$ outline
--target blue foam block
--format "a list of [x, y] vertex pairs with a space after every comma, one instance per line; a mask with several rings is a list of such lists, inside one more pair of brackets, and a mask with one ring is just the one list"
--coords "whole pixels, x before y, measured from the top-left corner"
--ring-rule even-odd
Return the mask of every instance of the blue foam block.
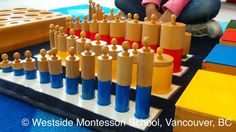
[[221, 44], [217, 44], [208, 55], [205, 59], [205, 62], [213, 63], [218, 64], [234, 67], [236, 67], [236, 47], [234, 46], [225, 45]]
[[127, 112], [129, 110], [129, 106], [130, 92], [130, 86], [121, 86], [117, 84], [116, 85], [116, 89], [115, 104], [115, 110], [119, 112]]
[[143, 87], [137, 86], [136, 89], [136, 100], [135, 113], [135, 117], [139, 119], [147, 119], [149, 116], [150, 111], [151, 95], [151, 87]]

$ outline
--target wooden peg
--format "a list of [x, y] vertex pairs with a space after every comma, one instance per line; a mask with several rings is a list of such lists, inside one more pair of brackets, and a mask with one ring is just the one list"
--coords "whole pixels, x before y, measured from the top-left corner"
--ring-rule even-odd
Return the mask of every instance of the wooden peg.
[[65, 19], [66, 21], [66, 28], [69, 28], [69, 20], [70, 22], [69, 17], [68, 15]]
[[114, 9], [110, 9], [110, 14], [109, 14], [107, 19], [110, 20], [108, 21], [114, 20]]
[[110, 26], [108, 22], [107, 21], [107, 15], [105, 14], [103, 14], [103, 20], [102, 21], [98, 21], [98, 32], [101, 36], [101, 40], [106, 41], [108, 43], [109, 43], [109, 39], [110, 41], [109, 36], [109, 26]]
[[54, 24], [50, 24], [49, 27], [49, 36], [50, 44], [50, 48], [55, 47], [54, 40]]
[[171, 16], [171, 24], [176, 25], [176, 16], [177, 15], [173, 14]]
[[58, 55], [63, 59], [61, 60], [65, 60], [66, 56], [67, 46], [67, 38], [66, 40], [67, 36], [65, 33], [64, 27], [60, 27], [60, 33], [57, 38], [58, 40]]
[[113, 39], [111, 38], [116, 38], [119, 45], [121, 45], [125, 39], [124, 36], [125, 38], [125, 21], [124, 21], [117, 19], [114, 21], [110, 21], [110, 38]]
[[69, 17], [69, 28], [72, 29], [74, 28], [73, 19], [72, 17]]
[[14, 60], [12, 63], [12, 65], [14, 72], [14, 76], [19, 76], [24, 75], [24, 72], [23, 63], [20, 58], [21, 56], [19, 52], [16, 52], [13, 54]]
[[56, 48], [52, 48], [54, 49], [51, 49], [51, 56], [48, 60], [49, 72], [51, 75], [58, 75], [62, 73], [62, 69], [61, 58], [58, 56], [57, 55], [58, 50]]
[[96, 14], [93, 14], [93, 19], [94, 20], [90, 21], [89, 26], [90, 38], [91, 40], [95, 40], [95, 34], [98, 33], [98, 29], [97, 16]]
[[39, 70], [40, 79], [40, 83], [44, 84], [45, 83], [49, 83], [50, 81], [50, 76], [48, 66], [48, 61], [46, 55], [47, 55], [47, 51], [45, 49], [41, 49], [39, 53], [40, 55], [40, 56], [37, 61], [38, 70]]
[[[10, 68], [12, 65], [10, 61], [8, 59], [8, 55], [5, 53], [1, 55], [2, 61], [0, 67], [3, 69]], [[3, 71], [4, 73], [4, 70]]]
[[138, 23], [139, 16], [136, 12], [133, 17], [134, 19], [134, 23]]
[[102, 50], [102, 56], [101, 54], [98, 58], [98, 80], [106, 82], [106, 81], [110, 81], [111, 80], [112, 72], [112, 58], [109, 54], [108, 56], [109, 50], [109, 49], [106, 45], [104, 46], [103, 46], [101, 50]]
[[80, 37], [80, 33], [81, 25], [79, 16], [76, 16], [74, 25], [75, 35], [75, 36]]
[[91, 41], [92, 46], [92, 50], [95, 54], [97, 56], [101, 55], [101, 50], [102, 46], [106, 45], [107, 43], [104, 41], [99, 40], [101, 39], [100, 33], [99, 35], [98, 32], [95, 36], [95, 39], [97, 40]]
[[86, 39], [87, 38], [91, 37], [88, 35], [90, 35], [89, 32], [90, 29], [89, 24], [87, 20], [87, 16], [84, 16], [83, 18], [83, 22], [81, 24], [81, 31], [85, 31], [86, 35]]
[[58, 36], [60, 32], [59, 31], [60, 26], [58, 25], [56, 25], [54, 29], [54, 44], [57, 49], [58, 47], [58, 41], [57, 36]]
[[136, 42], [135, 41], [132, 45], [132, 49], [129, 49], [130, 52], [132, 56], [133, 60], [131, 61], [133, 61], [132, 68], [132, 80], [131, 87], [135, 88], [137, 84], [137, 57], [138, 51], [137, 51], [139, 47], [139, 44]]
[[150, 50], [149, 46], [151, 41], [150, 40], [148, 37], [144, 37], [142, 41], [142, 42], [144, 46], [143, 49], [142, 47], [143, 52], [150, 52]]
[[68, 51], [69, 53], [69, 55], [66, 59], [66, 77], [71, 78], [78, 78], [79, 76], [79, 58], [75, 55], [76, 53], [76, 49], [74, 47], [70, 47]]
[[159, 47], [157, 50], [157, 54], [154, 58], [154, 66], [153, 73], [152, 88], [152, 92], [155, 94], [165, 94], [170, 92], [171, 90], [172, 77], [173, 69], [173, 62], [174, 58], [169, 55], [165, 54], [163, 54], [163, 49]]
[[26, 77], [26, 79], [35, 79], [36, 77], [36, 63], [35, 59], [31, 58], [32, 54], [31, 51], [27, 50], [26, 52], [25, 50], [25, 57], [26, 57], [23, 64], [24, 69]]

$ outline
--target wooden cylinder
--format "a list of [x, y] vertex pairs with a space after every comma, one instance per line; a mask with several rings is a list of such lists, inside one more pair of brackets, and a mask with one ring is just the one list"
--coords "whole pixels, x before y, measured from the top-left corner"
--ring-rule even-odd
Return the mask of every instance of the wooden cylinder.
[[47, 52], [47, 51], [43, 49], [41, 50], [40, 51], [40, 55], [37, 60], [37, 64], [39, 72], [48, 72], [49, 71], [48, 66], [48, 60], [46, 56]]
[[76, 51], [74, 47], [70, 47], [68, 51], [70, 55], [67, 57], [66, 58], [66, 77], [71, 78], [78, 78], [79, 76], [79, 57], [75, 56]]
[[152, 84], [152, 79], [153, 65], [154, 55], [154, 51], [149, 48], [150, 41], [148, 37], [145, 37], [143, 40], [144, 47], [143, 48], [138, 50], [137, 63], [137, 86], [142, 87], [150, 87]]
[[132, 45], [132, 49], [129, 49], [129, 51], [133, 58], [132, 71], [132, 80], [131, 87], [135, 88], [137, 84], [137, 57], [138, 51], [137, 51], [139, 47], [139, 44], [136, 42], [135, 41]]
[[[1, 55], [2, 61], [0, 64], [0, 68], [8, 68], [12, 67], [12, 65], [11, 61], [8, 60], [8, 55], [4, 53], [4, 54]], [[11, 69], [11, 71], [12, 71], [12, 70]]]
[[132, 59], [133, 59], [129, 52], [128, 51], [130, 45], [126, 40], [122, 45], [124, 51], [120, 52], [119, 54], [118, 52], [117, 61], [117, 84], [121, 86], [130, 86], [132, 79]]
[[93, 79], [95, 76], [95, 53], [91, 51], [92, 46], [91, 43], [89, 43], [85, 45], [85, 51], [81, 53], [81, 75], [82, 79], [87, 80]]
[[[150, 43], [152, 44], [150, 46], [155, 52], [160, 42], [160, 31], [161, 27], [160, 23], [156, 22], [156, 15], [153, 14], [151, 18], [153, 19], [150, 21], [143, 22], [142, 31], [142, 40], [145, 37], [149, 37], [151, 41]], [[140, 47], [143, 47], [143, 45], [140, 45]]]
[[48, 63], [49, 73], [52, 75], [58, 75], [62, 73], [62, 64], [61, 59], [58, 55], [57, 57], [57, 51], [58, 53], [57, 49], [52, 49], [51, 52], [52, 56], [48, 58]]
[[157, 53], [154, 58], [154, 67], [153, 71], [152, 88], [152, 93], [157, 94], [165, 94], [170, 92], [171, 90], [172, 79], [173, 67], [173, 62], [174, 58], [172, 56], [165, 54], [163, 54], [163, 50], [160, 48], [158, 48]]
[[95, 53], [95, 56], [97, 56], [101, 55], [102, 51], [101, 50], [102, 47], [108, 43], [104, 41], [101, 41], [100, 38], [101, 38], [100, 34], [96, 34], [95, 36], [96, 40], [92, 41], [91, 40], [92, 47], [91, 51]]
[[31, 58], [32, 54], [30, 51], [26, 51], [25, 54], [26, 59], [24, 60], [23, 65], [25, 71], [32, 71], [36, 69], [36, 63], [35, 59]]
[[98, 57], [98, 80], [101, 81], [106, 82], [111, 80], [112, 78], [112, 57], [108, 55], [109, 49], [107, 46], [103, 46], [102, 50], [103, 54]]
[[86, 35], [86, 39], [87, 38], [91, 37], [89, 35], [89, 23], [87, 21], [87, 16], [84, 16], [84, 19], [82, 23], [81, 24], [81, 31], [85, 31]]
[[185, 32], [185, 42], [183, 48], [183, 56], [188, 54], [190, 49], [191, 43], [191, 33], [187, 32]]
[[97, 17], [95, 13], [93, 16], [93, 20], [89, 22], [89, 26], [90, 38], [91, 40], [95, 40], [95, 34], [98, 33], [98, 28]]
[[62, 52], [66, 52], [66, 38], [67, 36], [64, 32], [64, 28], [62, 27], [60, 27], [60, 33], [57, 37], [58, 42], [57, 40], [58, 44], [58, 50]]
[[110, 43], [109, 34], [109, 27], [110, 25], [108, 21], [107, 23], [107, 15], [104, 14], [103, 16], [103, 20], [102, 21], [98, 21], [98, 32], [101, 36], [101, 40], [106, 41], [108, 43]]
[[81, 26], [80, 19], [78, 16], [75, 18], [74, 28], [75, 32], [75, 36], [80, 37]]
[[126, 27], [125, 38], [127, 40], [131, 42], [132, 45], [132, 42], [139, 42], [141, 41], [142, 31], [142, 23], [138, 21], [139, 17], [138, 14], [134, 14], [134, 20], [132, 21], [127, 21]]
[[172, 22], [166, 23], [162, 23], [161, 28], [160, 43], [160, 47], [164, 49], [172, 50], [176, 50], [183, 49], [183, 47], [185, 40], [185, 24], [177, 22], [175, 22], [176, 16], [174, 15], [172, 15]]
[[113, 39], [111, 38], [116, 38], [117, 40], [117, 42], [120, 46], [124, 40], [125, 34], [125, 22], [123, 21], [118, 20], [120, 19], [115, 19], [117, 20], [110, 21], [110, 38]]

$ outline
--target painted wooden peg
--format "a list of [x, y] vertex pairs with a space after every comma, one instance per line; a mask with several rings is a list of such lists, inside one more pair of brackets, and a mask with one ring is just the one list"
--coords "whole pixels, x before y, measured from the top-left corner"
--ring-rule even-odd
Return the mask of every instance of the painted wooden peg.
[[130, 13], [128, 13], [127, 16], [128, 17], [127, 20], [128, 21], [132, 20], [132, 14]]
[[89, 24], [87, 20], [87, 16], [84, 16], [83, 18], [83, 22], [81, 24], [81, 31], [85, 31], [86, 35], [86, 39], [87, 37], [89, 40], [90, 37], [89, 28]]
[[2, 72], [5, 73], [13, 72], [12, 71], [12, 65], [11, 61], [8, 60], [8, 55], [4, 53], [4, 54], [1, 55], [2, 61], [0, 64], [1, 69], [2, 67]]
[[109, 55], [112, 56], [112, 81], [116, 81], [117, 79], [117, 72], [116, 74], [117, 70], [117, 54], [123, 50], [121, 45], [117, 45], [117, 41], [116, 38], [113, 38], [112, 40], [112, 44], [110, 45], [108, 45], [109, 51]]
[[66, 22], [66, 28], [65, 26], [66, 30], [66, 34], [69, 35], [70, 33], [69, 34], [70, 30], [69, 26], [70, 16], [68, 16], [65, 18]]
[[107, 20], [107, 15], [105, 14], [103, 14], [103, 20], [102, 21], [98, 21], [98, 31], [101, 36], [101, 40], [106, 41], [108, 43], [110, 43], [109, 34], [109, 25], [110, 25], [108, 21]]
[[60, 26], [58, 25], [56, 25], [54, 29], [54, 44], [57, 49], [58, 47], [58, 39], [57, 39], [60, 32], [59, 30]]
[[23, 61], [20, 59], [21, 56], [19, 52], [15, 52], [13, 56], [14, 57], [14, 61], [12, 62], [12, 66], [14, 74], [14, 76], [20, 76], [24, 75]]
[[50, 49], [52, 50], [50, 51], [51, 55], [48, 59], [48, 66], [50, 75], [51, 83], [51, 87], [56, 89], [64, 87], [63, 86], [63, 81], [62, 66], [62, 61], [60, 57], [58, 56], [57, 55], [58, 50], [56, 48], [52, 48], [54, 49]]
[[54, 24], [50, 24], [49, 27], [49, 34], [50, 48], [51, 48], [55, 47], [54, 38]]
[[89, 22], [89, 28], [90, 38], [91, 40], [95, 40], [95, 36], [98, 32], [98, 25], [97, 20], [97, 16], [95, 13], [93, 16], [93, 20]]
[[148, 37], [144, 37], [143, 41], [142, 42], [144, 46], [144, 47], [138, 50], [137, 63], [137, 78], [136, 97], [135, 116], [136, 118], [141, 119], [145, 119], [149, 117], [150, 108], [151, 98], [152, 80], [153, 66], [154, 56], [154, 52], [149, 46], [151, 41], [150, 40]]
[[106, 46], [103, 46], [101, 50], [102, 50], [102, 56], [101, 54], [98, 58], [98, 102], [97, 100], [98, 105], [105, 106], [109, 105], [111, 102], [111, 88], [112, 80], [111, 82], [112, 76], [112, 58], [109, 54], [108, 56], [109, 50], [110, 49]]
[[76, 45], [76, 39], [78, 39], [77, 35], [76, 37], [75, 35], [75, 31], [76, 30], [72, 29], [70, 31], [70, 37], [69, 35], [66, 39], [66, 44], [67, 48], [65, 49], [69, 50], [70, 47], [75, 47]]
[[[160, 42], [160, 32], [161, 26], [157, 21], [156, 23], [157, 19], [157, 18], [155, 14], [152, 14], [151, 19], [151, 21], [147, 21], [143, 23], [142, 30], [142, 40], [145, 37], [149, 37], [151, 41], [151, 44], [150, 46], [155, 52], [158, 47]], [[142, 43], [140, 46], [141, 47], [143, 47]]]
[[25, 79], [29, 80], [34, 79], [36, 79], [37, 75], [36, 77], [37, 74], [36, 73], [37, 68], [36, 67], [36, 63], [35, 59], [34, 59], [31, 57], [32, 55], [31, 51], [27, 50], [26, 52], [25, 50], [25, 59], [23, 63], [24, 70], [25, 74]]
[[116, 16], [116, 20], [112, 21], [110, 21], [110, 43], [112, 39], [115, 38], [117, 39], [117, 43], [120, 45], [124, 42], [125, 38], [125, 21], [119, 20], [118, 16], [117, 18]]
[[70, 47], [68, 51], [70, 55], [66, 58], [66, 93], [72, 95], [77, 94], [78, 92], [79, 76], [79, 57], [78, 57], [74, 54], [76, 54], [76, 49], [74, 47]]
[[131, 87], [135, 88], [137, 84], [137, 57], [138, 51], [137, 51], [139, 47], [139, 44], [136, 42], [135, 41], [132, 45], [132, 49], [129, 49], [130, 53], [131, 54], [133, 58], [132, 71], [132, 80]]
[[38, 57], [37, 64], [38, 68], [40, 77], [40, 83], [42, 84], [49, 83], [50, 81], [50, 77], [48, 65], [48, 60], [46, 56], [47, 55], [47, 51], [45, 49], [41, 49], [39, 55], [40, 53], [39, 59]]
[[108, 22], [109, 21], [115, 20], [114, 11], [114, 9], [110, 9], [110, 13], [107, 18]]
[[117, 54], [117, 76], [116, 91], [115, 106], [115, 110], [119, 112], [127, 112], [129, 109], [130, 88], [130, 87], [132, 79], [132, 62], [133, 58], [128, 51], [130, 45], [129, 42], [126, 41], [122, 43], [123, 51]]
[[82, 96], [81, 94], [82, 99], [89, 100], [93, 99], [95, 94], [95, 53], [91, 51], [92, 46], [91, 43], [87, 43], [89, 44], [85, 44], [85, 51], [81, 53], [81, 69], [82, 87]]
[[80, 37], [81, 27], [80, 19], [79, 16], [76, 16], [74, 25], [75, 35], [75, 36]]
[[[133, 15], [134, 20], [132, 21], [127, 21], [125, 35], [125, 40], [129, 41], [130, 45], [131, 44], [134, 42], [136, 42], [140, 44], [142, 33], [142, 24], [143, 23], [139, 22], [138, 18], [139, 20], [139, 15], [137, 13]], [[133, 45], [129, 46], [132, 47], [132, 46]]]
[[179, 72], [181, 71], [182, 55], [183, 50], [183, 46], [185, 42], [184, 35], [185, 37], [185, 24], [183, 23], [176, 22], [176, 15], [173, 14], [171, 17], [172, 21], [168, 23], [162, 23], [161, 28], [160, 42], [160, 46], [163, 50], [165, 54], [167, 54], [171, 55], [174, 59], [174, 72]]
[[58, 36], [57, 35], [58, 43], [58, 54], [61, 58], [63, 62], [64, 61], [67, 55], [66, 39], [67, 35], [65, 33], [64, 27], [60, 27], [60, 30], [59, 28], [60, 32]]
[[152, 93], [157, 94], [165, 94], [170, 92], [171, 90], [172, 79], [173, 67], [173, 60], [174, 60], [172, 56], [165, 54], [163, 54], [163, 49], [161, 49], [160, 46], [157, 50], [157, 55], [155, 55], [154, 60], [153, 76], [152, 83]]
[[182, 58], [187, 58], [187, 54], [189, 53], [191, 44], [191, 36], [192, 34], [188, 32], [185, 32], [185, 41], [183, 47], [183, 51]]
[[87, 40], [85, 31], [82, 31], [80, 34], [81, 38], [77, 39], [76, 42], [76, 52], [79, 57], [82, 51], [83, 53], [84, 49], [85, 44], [86, 44], [90, 43], [90, 39], [88, 39]]
[[101, 41], [100, 39], [100, 37], [101, 39], [100, 34], [96, 34], [95, 38], [97, 39], [95, 41], [91, 41], [92, 47], [91, 51], [95, 53], [95, 73], [98, 73], [97, 57], [102, 54], [102, 50], [101, 52], [102, 46], [103, 46], [107, 44], [105, 41]]

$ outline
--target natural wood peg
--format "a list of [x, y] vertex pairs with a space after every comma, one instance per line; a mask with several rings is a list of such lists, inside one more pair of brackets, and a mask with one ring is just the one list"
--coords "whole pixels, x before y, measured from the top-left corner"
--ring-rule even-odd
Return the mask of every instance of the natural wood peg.
[[47, 52], [45, 49], [42, 49], [40, 50], [41, 60], [46, 60], [46, 56]]
[[109, 50], [108, 46], [104, 45], [101, 50], [102, 52], [102, 58], [103, 60], [107, 60], [108, 58], [108, 54]]
[[74, 47], [70, 47], [68, 51], [70, 55], [69, 59], [71, 60], [75, 60], [75, 56], [76, 50]]
[[100, 45], [101, 42], [100, 41], [101, 37], [99, 33], [98, 32], [95, 36], [96, 41], [96, 45]]
[[139, 16], [136, 12], [133, 17], [134, 17], [134, 22], [137, 23], [138, 23]]
[[57, 54], [58, 50], [56, 48], [52, 48], [50, 53], [51, 53], [52, 56], [52, 60], [57, 60], [58, 59]]
[[176, 16], [177, 15], [173, 14], [171, 16], [171, 24], [176, 25]]
[[112, 50], [116, 50], [117, 48], [116, 44], [117, 46], [117, 39], [115, 38], [113, 38], [111, 42], [112, 42]]
[[138, 51], [139, 45], [137, 42], [133, 42], [132, 46], [133, 50], [134, 51], [131, 53], [136, 54], [138, 53], [137, 49]]
[[8, 56], [5, 52], [4, 55], [3, 53], [1, 57], [3, 61], [3, 63], [8, 63]]
[[152, 14], [151, 17], [151, 23], [154, 24], [155, 24], [157, 19], [156, 14]]
[[49, 26], [50, 30], [53, 30], [54, 28], [54, 24], [50, 24]]

